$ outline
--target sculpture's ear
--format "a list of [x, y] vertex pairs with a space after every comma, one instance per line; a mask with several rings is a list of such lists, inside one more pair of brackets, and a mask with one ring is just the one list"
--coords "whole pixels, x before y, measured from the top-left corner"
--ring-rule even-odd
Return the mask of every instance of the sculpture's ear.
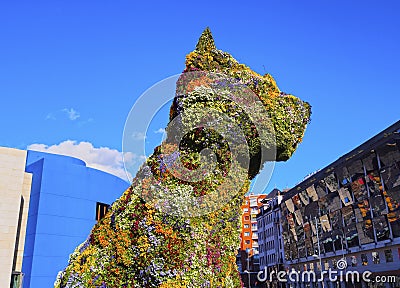
[[212, 34], [208, 26], [203, 32], [200, 37], [196, 46], [196, 50], [199, 52], [203, 52], [210, 51], [216, 48]]

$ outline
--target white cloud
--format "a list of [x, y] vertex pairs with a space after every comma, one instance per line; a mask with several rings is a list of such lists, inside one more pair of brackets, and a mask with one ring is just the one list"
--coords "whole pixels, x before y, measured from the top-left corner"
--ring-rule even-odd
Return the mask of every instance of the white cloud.
[[45, 119], [48, 120], [56, 120], [56, 118], [54, 114], [52, 113], [48, 113]]
[[69, 109], [65, 108], [61, 110], [63, 111], [63, 112], [67, 114], [68, 118], [73, 121], [80, 117], [80, 113], [75, 110], [72, 108]]
[[136, 132], [136, 131], [131, 134], [133, 135], [131, 135], [133, 140], [139, 141], [143, 141], [146, 137], [145, 133], [141, 132]]
[[80, 113], [76, 110], [73, 108], [63, 108], [65, 109], [58, 110], [54, 112], [51, 112], [46, 115], [45, 120], [55, 120], [66, 117], [70, 120], [73, 121], [79, 118], [80, 118]]
[[[146, 157], [136, 155], [130, 152], [126, 152], [123, 159], [123, 153], [115, 149], [111, 149], [107, 147], [96, 148], [89, 142], [79, 142], [71, 140], [67, 140], [58, 144], [49, 146], [44, 144], [32, 144], [27, 147], [28, 150], [32, 150], [70, 156], [78, 158], [86, 162], [87, 166], [90, 167], [107, 172], [128, 181], [128, 179], [124, 167], [124, 158], [126, 166], [140, 166], [144, 161]], [[129, 179], [132, 179], [132, 175], [129, 172]]]
[[163, 134], [167, 131], [163, 128], [159, 128], [158, 130], [154, 131], [154, 133], [159, 134]]

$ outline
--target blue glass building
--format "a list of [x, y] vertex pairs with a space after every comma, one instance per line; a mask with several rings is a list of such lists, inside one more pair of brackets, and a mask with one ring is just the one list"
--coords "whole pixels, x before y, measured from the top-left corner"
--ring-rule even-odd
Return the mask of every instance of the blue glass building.
[[115, 176], [89, 167], [81, 160], [65, 156], [33, 151], [27, 151], [25, 172], [32, 173], [32, 180], [25, 242], [22, 267], [22, 273], [24, 273], [23, 288], [37, 288], [52, 287], [58, 272], [67, 266], [69, 256], [79, 244], [87, 238], [99, 215], [99, 207], [104, 207], [115, 201], [128, 187], [129, 183]]

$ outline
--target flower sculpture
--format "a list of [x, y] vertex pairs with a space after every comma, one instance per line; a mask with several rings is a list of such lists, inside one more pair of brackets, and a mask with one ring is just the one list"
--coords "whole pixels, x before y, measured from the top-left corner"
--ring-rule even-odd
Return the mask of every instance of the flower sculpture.
[[[236, 254], [239, 247], [241, 204], [250, 186], [250, 180], [256, 176], [265, 161], [286, 161], [291, 156], [302, 139], [306, 127], [310, 119], [311, 109], [309, 104], [293, 96], [280, 91], [271, 75], [261, 76], [238, 62], [228, 53], [216, 49], [211, 33], [208, 28], [201, 35], [195, 50], [186, 56], [186, 67], [176, 84], [176, 94], [170, 110], [170, 122], [174, 129], [167, 129], [167, 137], [141, 167], [131, 185], [117, 201], [113, 203], [105, 217], [95, 225], [86, 241], [71, 254], [69, 264], [64, 271], [60, 272], [55, 283], [56, 287], [242, 287], [236, 264]], [[197, 170], [201, 171], [195, 181], [186, 175]], [[207, 157], [213, 158], [214, 166], [203, 165]], [[230, 120], [223, 123], [219, 114], [227, 115]], [[220, 132], [216, 127], [224, 127], [225, 134]], [[206, 150], [213, 152], [208, 156], [201, 152]], [[202, 114], [195, 111], [208, 111]]]

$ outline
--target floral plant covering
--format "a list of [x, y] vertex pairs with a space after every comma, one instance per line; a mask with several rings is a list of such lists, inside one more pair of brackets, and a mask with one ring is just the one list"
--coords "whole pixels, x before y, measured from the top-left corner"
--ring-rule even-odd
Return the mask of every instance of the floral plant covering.
[[[59, 273], [55, 283], [55, 287], [211, 287], [243, 287], [236, 265], [236, 254], [240, 245], [241, 213], [240, 207], [250, 186], [250, 180], [257, 175], [264, 161], [285, 161], [291, 156], [302, 139], [306, 126], [310, 120], [311, 108], [309, 104], [293, 96], [280, 91], [271, 75], [261, 76], [235, 60], [231, 55], [216, 48], [208, 27], [201, 36], [195, 50], [186, 56], [186, 67], [176, 84], [176, 95], [170, 110], [170, 123], [185, 111], [187, 116], [177, 122], [178, 130], [167, 130], [167, 137], [163, 145], [155, 148], [153, 153], [139, 170], [131, 185], [118, 200], [111, 205], [107, 214], [95, 225], [86, 241], [79, 246], [70, 256], [69, 263], [65, 270]], [[241, 141], [232, 143], [244, 149], [237, 149], [239, 157], [233, 158], [233, 149], [216, 130], [199, 126], [189, 131], [177, 142], [179, 129], [200, 121], [195, 111], [211, 109], [229, 115], [244, 134], [246, 148]], [[243, 94], [243, 86], [256, 95], [269, 115], [271, 127], [263, 127], [270, 132], [262, 139], [259, 127], [251, 121], [251, 117], [232, 98]], [[199, 152], [205, 148], [211, 149], [216, 157], [216, 165], [206, 172], [208, 176], [199, 181], [190, 181], [182, 174], [171, 171], [177, 158], [186, 169], [195, 170], [202, 166], [202, 159]], [[193, 197], [201, 198], [211, 194], [214, 201], [198, 202], [188, 205]], [[189, 210], [196, 205], [209, 212], [192, 216]], [[274, 157], [261, 158], [260, 150], [275, 150]], [[227, 175], [233, 173], [228, 185], [222, 186]], [[246, 176], [244, 182], [234, 175], [241, 173]], [[248, 156], [248, 164], [240, 160]], [[233, 164], [238, 168], [232, 172]], [[235, 193], [227, 193], [231, 188]]]

